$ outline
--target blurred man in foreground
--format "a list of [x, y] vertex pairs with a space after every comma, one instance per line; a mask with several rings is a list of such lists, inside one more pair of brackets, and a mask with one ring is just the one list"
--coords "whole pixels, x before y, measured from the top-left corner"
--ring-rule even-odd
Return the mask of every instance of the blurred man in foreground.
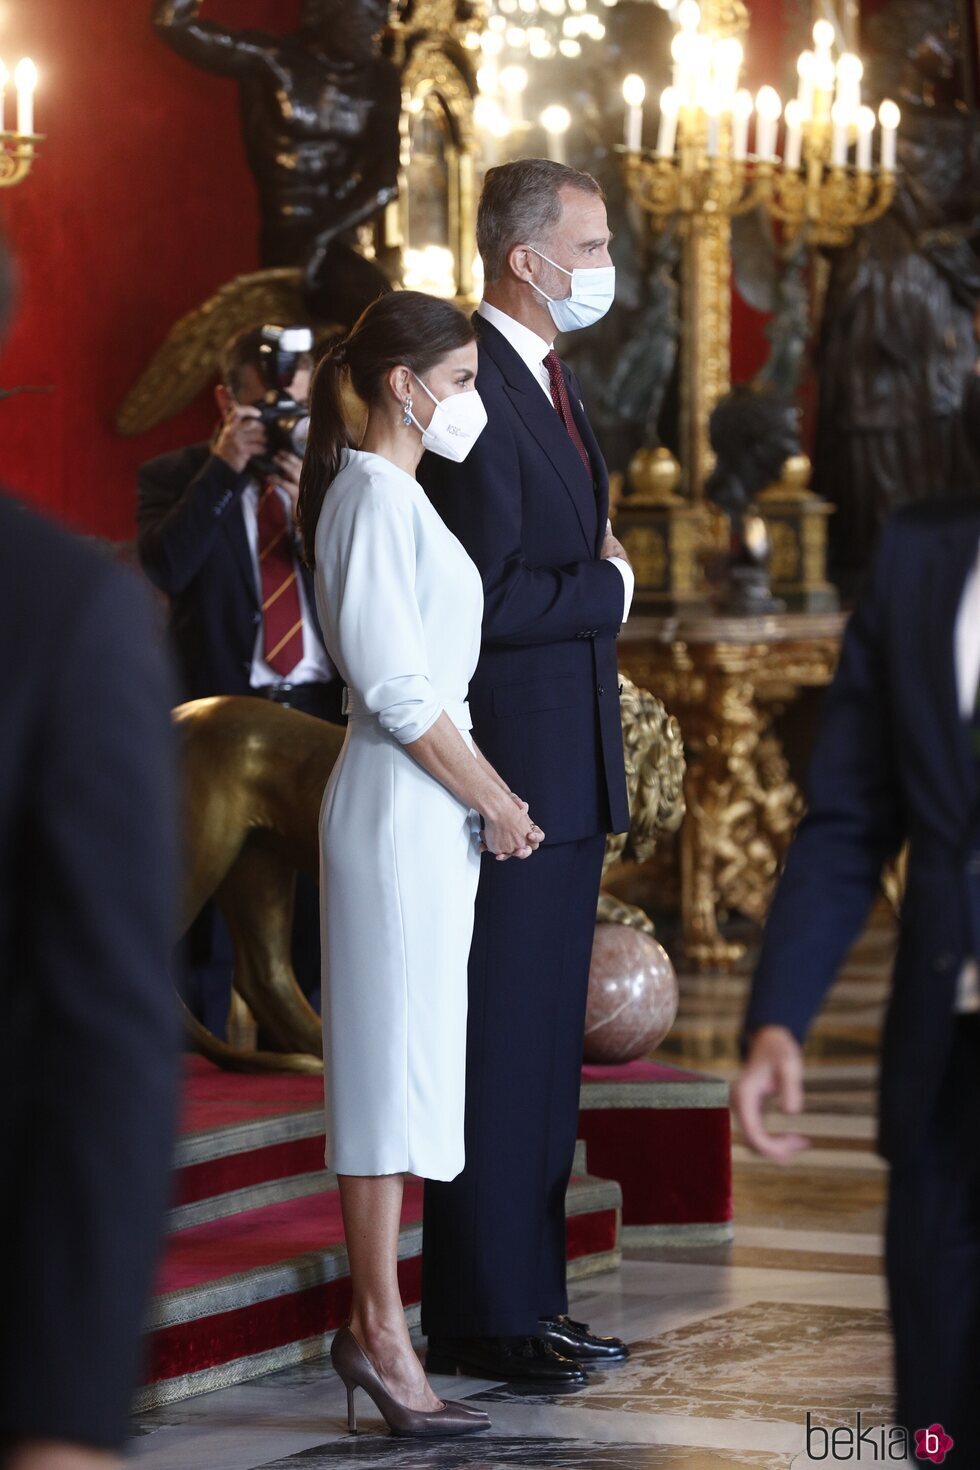
[[[176, 918], [176, 798], [169, 714], [173, 694], [148, 598], [134, 574], [0, 494], [0, 655], [4, 672], [0, 759], [0, 1257], [4, 1264], [3, 1304], [0, 1313], [0, 1465], [5, 1470], [100, 1470], [117, 1464], [140, 1366], [140, 1333], [168, 1198], [179, 1045], [177, 1018], [168, 969]], [[9, 264], [0, 261], [0, 302], [9, 300]]]
[[955, 1443], [955, 1464], [980, 1465], [980, 1399], [975, 1391], [980, 1332], [980, 901], [980, 505], [974, 500], [904, 510], [887, 526], [866, 595], [851, 619], [811, 768], [808, 813], [798, 832], [768, 922], [745, 1024], [748, 1053], [734, 1101], [747, 1141], [765, 1157], [787, 1164], [806, 1142], [797, 1134], [769, 1134], [761, 1110], [773, 1096], [790, 1115], [803, 1109], [803, 1036], [873, 905], [884, 863], [909, 842], [908, 879], [892, 993], [883, 1035], [879, 1149], [891, 1165], [886, 1252], [896, 1352], [898, 1419], [914, 1448], [916, 1431], [940, 1424]]

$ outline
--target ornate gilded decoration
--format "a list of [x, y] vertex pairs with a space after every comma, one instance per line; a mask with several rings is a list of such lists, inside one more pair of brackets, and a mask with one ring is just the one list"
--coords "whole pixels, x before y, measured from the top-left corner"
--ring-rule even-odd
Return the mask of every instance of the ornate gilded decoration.
[[771, 574], [773, 591], [793, 610], [828, 611], [838, 607], [837, 590], [827, 581], [827, 525], [834, 508], [809, 489], [810, 459], [804, 454], [795, 454], [784, 461], [778, 481], [760, 492], [755, 499], [755, 509], [764, 519], [769, 530], [772, 548]]
[[267, 321], [292, 323], [303, 319], [304, 308], [301, 287], [302, 272], [297, 268], [277, 268], [239, 276], [177, 322], [126, 397], [117, 415], [116, 428], [122, 435], [140, 435], [182, 411], [213, 380], [223, 348], [233, 335]]
[[802, 810], [802, 800], [773, 729], [774, 699], [786, 704], [803, 688], [827, 685], [836, 665], [844, 619], [838, 615], [786, 615], [768, 618], [631, 619], [620, 642], [620, 661], [636, 681], [657, 689], [683, 729], [688, 762], [685, 784], [687, 815], [680, 838], [681, 917], [686, 958], [696, 969], [729, 969], [744, 956], [745, 945], [725, 939], [719, 921], [731, 911], [762, 923], [780, 865]]

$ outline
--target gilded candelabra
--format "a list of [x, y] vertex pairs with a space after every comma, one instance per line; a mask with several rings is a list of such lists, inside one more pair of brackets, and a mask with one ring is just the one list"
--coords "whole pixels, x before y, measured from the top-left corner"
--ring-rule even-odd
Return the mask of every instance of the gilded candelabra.
[[5, 95], [9, 74], [0, 60], [0, 187], [10, 187], [21, 183], [31, 171], [36, 154], [36, 145], [44, 139], [34, 131], [34, 98], [37, 82], [37, 70], [30, 58], [23, 58], [16, 67], [14, 77], [17, 101], [16, 130], [7, 130], [5, 115]]
[[[855, 229], [884, 214], [894, 198], [898, 107], [886, 100], [876, 116], [861, 100], [862, 62], [848, 51], [834, 60], [835, 28], [825, 20], [814, 25], [814, 47], [798, 59], [799, 93], [784, 109], [773, 88], [763, 86], [755, 98], [738, 84], [744, 52], [739, 37], [748, 27], [742, 0], [683, 0], [676, 12], [678, 28], [672, 42], [673, 82], [661, 95], [658, 138], [654, 149], [642, 148], [644, 86], [640, 77], [627, 77], [623, 88], [627, 111], [623, 166], [629, 193], [658, 229], [669, 219], [678, 218], [682, 235], [681, 432], [684, 489], [696, 503], [712, 467], [707, 428], [711, 408], [730, 387], [730, 267], [732, 218], [762, 204], [791, 237], [803, 231], [812, 244], [846, 244]], [[872, 142], [877, 120], [881, 139], [878, 167], [872, 166]], [[776, 150], [781, 115], [785, 124], [782, 158]], [[749, 133], [754, 114], [754, 152], [749, 153]]]

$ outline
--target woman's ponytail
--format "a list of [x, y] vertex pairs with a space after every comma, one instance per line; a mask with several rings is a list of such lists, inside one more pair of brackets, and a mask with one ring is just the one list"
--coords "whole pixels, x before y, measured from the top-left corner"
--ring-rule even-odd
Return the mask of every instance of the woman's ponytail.
[[315, 544], [316, 530], [326, 491], [340, 470], [343, 450], [351, 446], [341, 389], [341, 376], [347, 364], [347, 343], [341, 342], [322, 358], [314, 373], [310, 397], [310, 433], [302, 468], [297, 508], [297, 518], [301, 534], [304, 560], [311, 569], [315, 566]]

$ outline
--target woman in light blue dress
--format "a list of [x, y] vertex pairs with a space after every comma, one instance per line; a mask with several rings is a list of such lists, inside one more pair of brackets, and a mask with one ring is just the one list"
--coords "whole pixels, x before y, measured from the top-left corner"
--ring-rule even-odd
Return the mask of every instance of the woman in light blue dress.
[[[480, 573], [414, 478], [424, 449], [461, 461], [487, 423], [475, 384], [477, 353], [472, 325], [450, 304], [409, 291], [381, 297], [316, 371], [299, 512], [307, 556], [315, 570], [317, 607], [328, 651], [347, 683], [348, 735], [324, 794], [321, 817], [322, 994], [328, 1163], [339, 1177], [353, 1288], [351, 1322], [334, 1340], [334, 1365], [347, 1384], [353, 1425], [353, 1391], [363, 1386], [398, 1433], [463, 1434], [489, 1425], [486, 1415], [436, 1398], [410, 1345], [397, 1280], [397, 1243], [405, 1173], [448, 1181], [463, 1169], [467, 969], [481, 850], [505, 859], [530, 856], [544, 835], [473, 743], [466, 698], [479, 653], [483, 600]], [[342, 397], [343, 373], [369, 411], [360, 448], [349, 446]]]

